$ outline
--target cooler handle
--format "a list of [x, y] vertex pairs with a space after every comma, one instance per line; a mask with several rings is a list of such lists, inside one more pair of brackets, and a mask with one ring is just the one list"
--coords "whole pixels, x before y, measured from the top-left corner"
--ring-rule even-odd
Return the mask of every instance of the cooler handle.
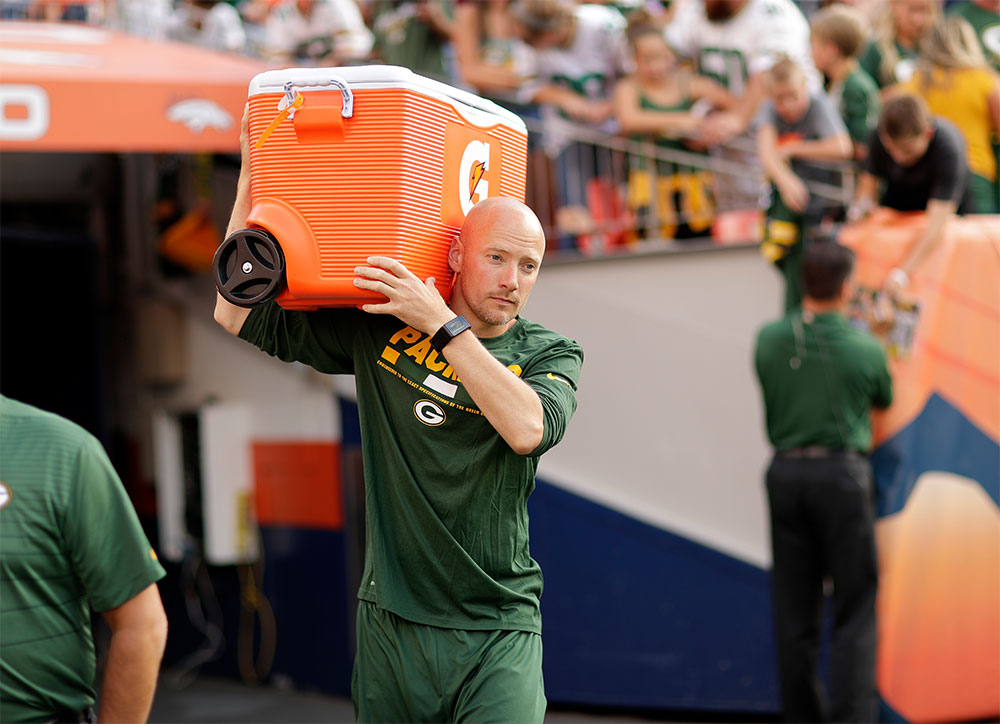
[[285, 95], [279, 103], [277, 110], [281, 111], [289, 107], [293, 108], [289, 115], [294, 116], [294, 103], [298, 94], [294, 87], [328, 86], [332, 85], [337, 87], [341, 91], [343, 99], [341, 114], [343, 118], [351, 118], [353, 114], [353, 94], [346, 81], [336, 76], [330, 76], [328, 80], [319, 80], [299, 81], [289, 80], [283, 85]]

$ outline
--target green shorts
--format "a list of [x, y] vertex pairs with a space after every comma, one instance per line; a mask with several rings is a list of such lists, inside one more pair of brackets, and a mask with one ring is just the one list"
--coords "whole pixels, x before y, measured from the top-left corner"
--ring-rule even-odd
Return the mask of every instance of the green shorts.
[[540, 635], [530, 632], [497, 630], [485, 631], [449, 629], [412, 623], [367, 601], [359, 601], [357, 619], [357, 651], [352, 680], [352, 696], [357, 722], [542, 722], [546, 711], [542, 670], [542, 644]]

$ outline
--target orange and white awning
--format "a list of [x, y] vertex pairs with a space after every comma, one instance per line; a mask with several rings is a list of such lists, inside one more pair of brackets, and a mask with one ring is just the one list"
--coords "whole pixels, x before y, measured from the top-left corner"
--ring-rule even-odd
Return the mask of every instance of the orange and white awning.
[[239, 150], [239, 125], [251, 78], [270, 67], [259, 61], [215, 52], [182, 43], [148, 40], [100, 28], [69, 24], [0, 22], [0, 151], [178, 152], [231, 152]]

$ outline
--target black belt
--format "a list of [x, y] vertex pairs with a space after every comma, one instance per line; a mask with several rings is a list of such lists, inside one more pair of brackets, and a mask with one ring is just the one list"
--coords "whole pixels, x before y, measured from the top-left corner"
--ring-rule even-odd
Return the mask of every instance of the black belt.
[[780, 458], [791, 459], [836, 459], [840, 458], [861, 459], [865, 459], [866, 455], [858, 451], [849, 449], [840, 449], [817, 446], [808, 446], [808, 447], [784, 449], [775, 451], [775, 455]]
[[79, 712], [69, 711], [60, 712], [51, 718], [46, 720], [43, 724], [94, 724], [96, 721], [96, 716], [92, 707], [89, 707], [84, 710]]

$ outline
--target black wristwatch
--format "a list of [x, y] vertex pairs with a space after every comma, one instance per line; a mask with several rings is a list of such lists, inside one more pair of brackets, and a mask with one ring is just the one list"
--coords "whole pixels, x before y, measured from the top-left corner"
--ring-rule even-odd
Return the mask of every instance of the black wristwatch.
[[441, 353], [446, 345], [455, 337], [465, 331], [470, 329], [471, 326], [464, 316], [459, 315], [454, 318], [442, 326], [431, 338], [431, 344], [435, 350]]

